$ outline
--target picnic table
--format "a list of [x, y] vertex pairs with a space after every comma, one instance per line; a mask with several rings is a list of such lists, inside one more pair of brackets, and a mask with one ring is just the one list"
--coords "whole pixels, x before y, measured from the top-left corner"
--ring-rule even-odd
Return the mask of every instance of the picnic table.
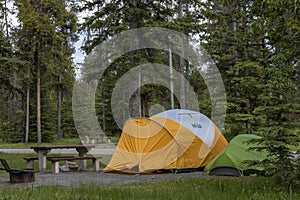
[[[56, 146], [33, 146], [29, 148], [33, 149], [38, 155], [38, 160], [39, 172], [44, 173], [46, 170], [46, 158], [48, 153], [53, 149], [76, 149], [79, 155], [79, 157], [86, 157], [88, 152], [93, 148], [96, 146], [94, 145], [60, 145]], [[79, 169], [84, 170], [86, 169], [86, 160], [83, 159], [79, 161]]]

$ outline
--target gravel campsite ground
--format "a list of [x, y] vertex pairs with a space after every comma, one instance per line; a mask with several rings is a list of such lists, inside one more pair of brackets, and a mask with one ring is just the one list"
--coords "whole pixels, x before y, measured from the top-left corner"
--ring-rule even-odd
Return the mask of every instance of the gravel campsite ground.
[[107, 187], [113, 184], [124, 184], [136, 182], [144, 182], [163, 181], [179, 179], [186, 179], [204, 177], [208, 176], [203, 172], [180, 173], [176, 174], [172, 173], [157, 174], [143, 175], [135, 174], [137, 175], [118, 174], [112, 173], [106, 173], [100, 172], [86, 171], [84, 172], [65, 172], [57, 174], [47, 173], [44, 174], [36, 173], [35, 178], [35, 182], [31, 183], [27, 183], [13, 184], [9, 183], [9, 175], [0, 175], [0, 187], [6, 187], [10, 188], [19, 187], [28, 187], [51, 186], [64, 186], [73, 188], [91, 185], [96, 185], [100, 187]]

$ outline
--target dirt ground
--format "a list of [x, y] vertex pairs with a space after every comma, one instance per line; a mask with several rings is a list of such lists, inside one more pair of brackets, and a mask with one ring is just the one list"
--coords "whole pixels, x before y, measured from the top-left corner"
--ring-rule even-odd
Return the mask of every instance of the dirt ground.
[[57, 174], [47, 173], [43, 174], [37, 173], [35, 175], [35, 182], [31, 183], [27, 183], [11, 184], [9, 181], [9, 175], [0, 175], [0, 187], [14, 188], [15, 187], [32, 187], [47, 186], [51, 185], [56, 186], [65, 186], [74, 188], [78, 187], [82, 187], [86, 185], [96, 185], [100, 187], [106, 187], [112, 184], [125, 184], [135, 182], [143, 182], [164, 181], [184, 178], [188, 179], [192, 178], [207, 177], [207, 175], [203, 172], [180, 173], [176, 174], [172, 173], [159, 174], [141, 175], [138, 174], [134, 175], [119, 174], [98, 172], [87, 171], [83, 172], [65, 172]]

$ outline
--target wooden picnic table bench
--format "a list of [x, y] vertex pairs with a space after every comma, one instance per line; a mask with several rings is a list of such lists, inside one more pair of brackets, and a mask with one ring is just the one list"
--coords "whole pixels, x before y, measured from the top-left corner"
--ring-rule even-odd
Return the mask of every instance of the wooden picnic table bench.
[[[24, 157], [23, 159], [27, 161], [27, 165], [26, 163], [27, 168], [34, 168], [34, 161], [39, 159], [37, 158], [39, 157]], [[45, 158], [50, 158], [59, 157], [64, 158], [75, 157], [73, 156], [48, 156]]]
[[48, 160], [52, 162], [52, 173], [59, 173], [59, 161], [67, 161], [84, 160], [92, 160], [93, 170], [95, 171], [99, 171], [99, 159], [102, 157], [85, 156], [83, 157], [47, 157], [47, 161]]

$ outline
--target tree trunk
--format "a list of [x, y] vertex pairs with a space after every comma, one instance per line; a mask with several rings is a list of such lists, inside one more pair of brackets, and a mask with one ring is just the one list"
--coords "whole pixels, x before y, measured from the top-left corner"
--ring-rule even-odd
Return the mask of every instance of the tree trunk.
[[174, 96], [173, 91], [174, 93], [173, 89], [174, 91], [173, 84], [173, 75], [172, 60], [172, 53], [170, 48], [169, 50], [169, 61], [170, 77], [170, 97], [171, 109], [174, 109]]
[[139, 78], [131, 80], [131, 83], [129, 87], [131, 87], [132, 88], [128, 91], [132, 91], [136, 88], [136, 84], [138, 86], [137, 90], [133, 93], [130, 99], [129, 110], [130, 108], [130, 117], [134, 118], [135, 117], [141, 117], [141, 100], [140, 96], [141, 78], [141, 70], [139, 70], [138, 77]]
[[30, 113], [29, 115], [30, 109], [29, 110], [30, 106], [30, 86], [29, 79], [30, 73], [30, 69], [28, 66], [27, 70], [27, 74], [28, 78], [27, 83], [26, 100], [26, 117], [25, 134], [25, 143], [28, 143], [29, 137], [29, 119]]
[[[186, 108], [185, 97], [185, 85], [184, 68], [184, 55], [183, 42], [184, 42], [182, 38], [180, 38], [181, 52], [179, 64], [179, 72], [180, 72], [182, 76], [181, 75], [180, 90], [180, 104], [182, 109], [184, 109]], [[182, 18], [183, 14], [182, 0], [179, 0], [178, 5], [178, 18]]]
[[41, 99], [40, 92], [41, 86], [40, 81], [41, 83], [40, 70], [41, 72], [40, 65], [40, 61], [38, 56], [37, 61], [37, 86], [36, 84], [37, 90], [37, 143], [41, 143], [42, 142], [41, 131]]
[[58, 103], [57, 107], [58, 105], [57, 122], [57, 138], [59, 141], [62, 137], [61, 126], [61, 110], [62, 94], [62, 87], [61, 89], [62, 76], [60, 72], [59, 76], [59, 80], [58, 95]]
[[12, 111], [12, 99], [11, 94], [8, 94], [8, 100], [7, 98], [8, 102], [8, 106], [9, 120], [9, 128], [10, 138], [12, 138], [13, 133], [12, 129], [13, 131], [12, 123], [13, 125], [12, 114], [13, 116]]
[[[131, 81], [130, 87], [133, 88], [128, 91], [132, 91], [134, 90], [136, 85], [138, 85], [138, 89], [133, 93], [130, 99], [129, 109], [130, 117], [141, 117], [141, 109], [140, 90], [140, 84], [141, 76], [139, 71], [139, 77], [137, 77], [137, 79]], [[130, 16], [131, 18], [130, 20], [129, 29], [134, 29], [139, 28], [138, 25], [139, 16]], [[132, 51], [133, 49], [134, 45], [138, 46], [140, 39], [138, 35], [137, 36], [133, 42], [132, 40], [132, 45], [133, 47], [130, 47]], [[132, 2], [131, 0], [130, 6], [135, 7], [139, 6], [138, 5], [138, 1], [137, 0], [133, 0]], [[136, 58], [132, 58], [131, 61], [132, 66], [135, 66], [136, 64]], [[135, 50], [137, 51], [131, 53], [132, 57], [134, 54], [138, 54], [139, 50]]]
[[[19, 140], [18, 139], [18, 133], [20, 133], [22, 132], [21, 125], [17, 115], [17, 110], [22, 106], [20, 105], [19, 104], [18, 97], [18, 93], [14, 91], [13, 93], [12, 106], [12, 124], [13, 132], [15, 139]], [[13, 69], [13, 87], [16, 88], [18, 87], [17, 81], [18, 77], [17, 72], [15, 66]], [[21, 142], [23, 139], [22, 137]]]
[[102, 128], [104, 132], [106, 131], [105, 122], [105, 103], [104, 88], [104, 80], [102, 77], [101, 90], [101, 96], [102, 112]]

